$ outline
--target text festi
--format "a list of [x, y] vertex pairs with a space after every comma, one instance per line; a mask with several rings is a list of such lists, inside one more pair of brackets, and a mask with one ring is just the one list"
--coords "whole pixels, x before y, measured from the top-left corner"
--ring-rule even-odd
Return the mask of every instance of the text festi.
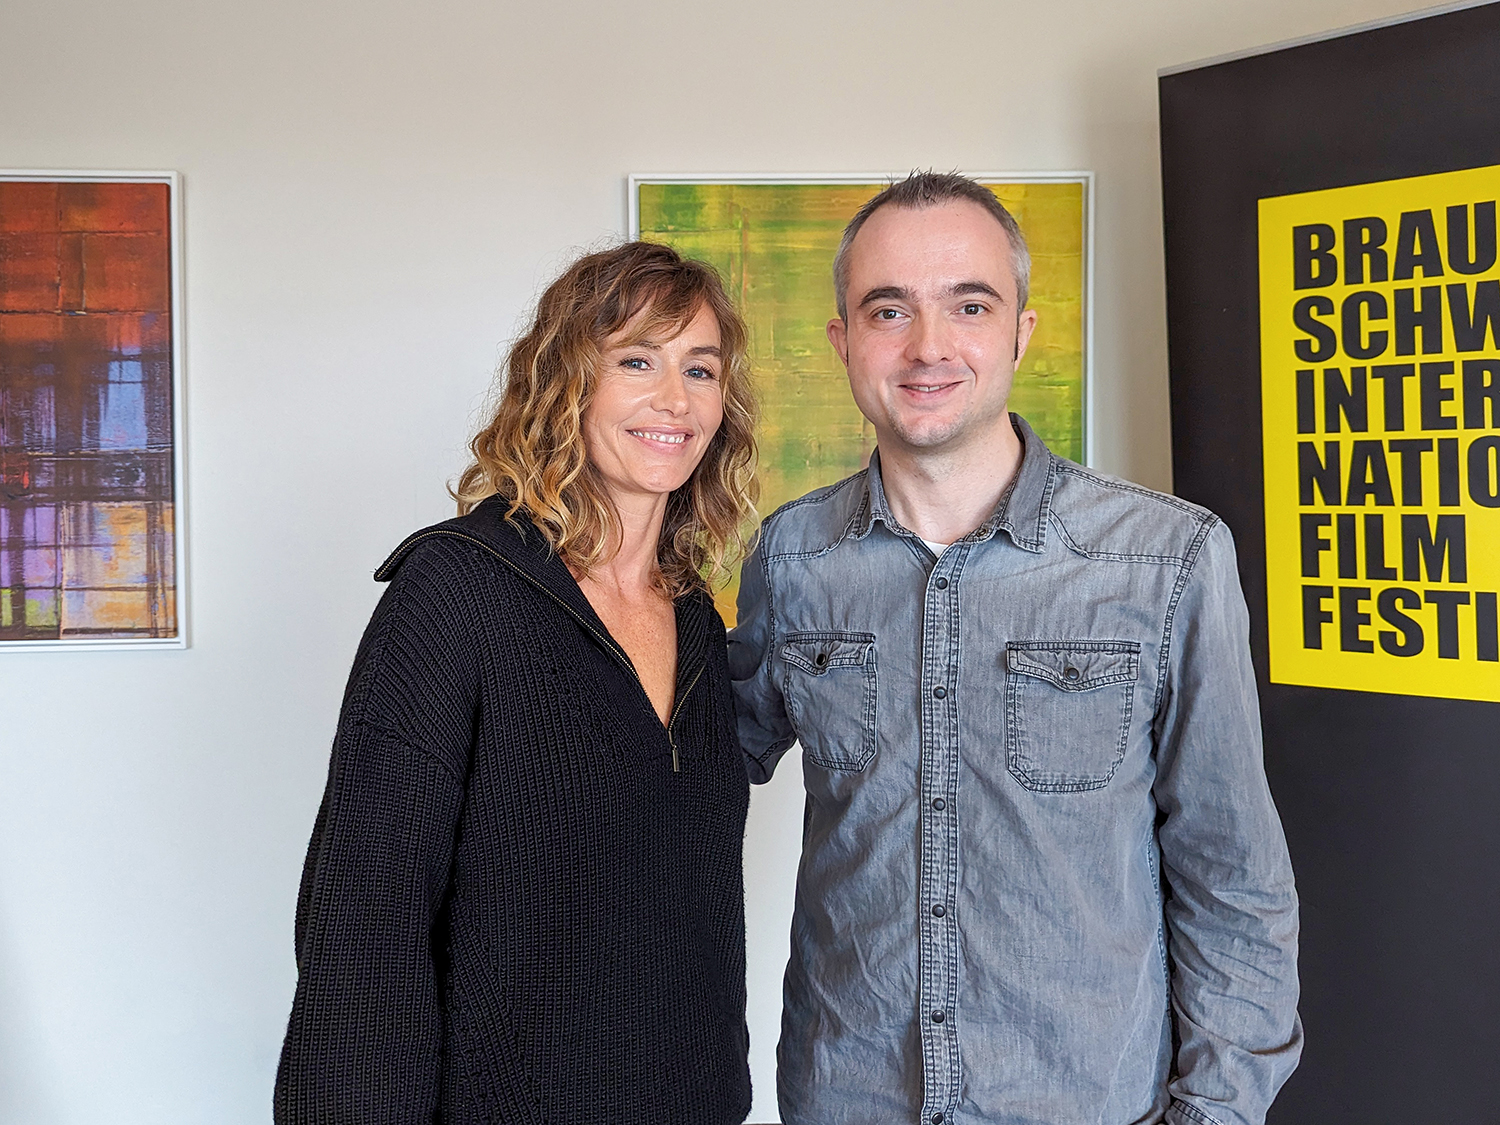
[[1262, 368], [1268, 607], [1273, 682], [1500, 702], [1500, 268], [1496, 258], [1500, 168], [1483, 168], [1260, 201]]

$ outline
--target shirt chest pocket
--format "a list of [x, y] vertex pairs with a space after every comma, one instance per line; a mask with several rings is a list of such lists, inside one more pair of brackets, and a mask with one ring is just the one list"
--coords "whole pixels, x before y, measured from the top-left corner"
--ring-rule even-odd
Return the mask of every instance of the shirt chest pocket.
[[809, 760], [828, 769], [862, 771], [875, 753], [877, 676], [874, 634], [854, 632], [821, 631], [788, 633], [780, 649], [784, 671], [783, 695], [790, 720]]
[[1005, 692], [1008, 771], [1027, 789], [1042, 792], [1076, 792], [1102, 788], [1110, 782], [1127, 748], [1141, 649], [1137, 642], [1106, 640], [1013, 641], [1006, 645]]

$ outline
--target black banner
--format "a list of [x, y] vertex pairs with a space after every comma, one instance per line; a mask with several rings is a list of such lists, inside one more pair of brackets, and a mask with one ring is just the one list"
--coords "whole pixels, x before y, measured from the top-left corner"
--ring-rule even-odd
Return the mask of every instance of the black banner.
[[1302, 898], [1303, 1062], [1270, 1115], [1276, 1125], [1420, 1121], [1500, 1122], [1500, 654], [1496, 623], [1500, 544], [1500, 278], [1494, 221], [1500, 189], [1500, 4], [1486, 4], [1163, 75], [1160, 90], [1175, 491], [1222, 514], [1236, 535], [1261, 691], [1268, 773], [1287, 832]]

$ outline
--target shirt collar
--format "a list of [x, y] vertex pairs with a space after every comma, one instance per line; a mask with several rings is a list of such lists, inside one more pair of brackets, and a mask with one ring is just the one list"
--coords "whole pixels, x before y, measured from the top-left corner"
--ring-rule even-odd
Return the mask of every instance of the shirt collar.
[[[989, 519], [965, 537], [965, 541], [981, 542], [992, 537], [997, 530], [1004, 530], [1016, 545], [1036, 554], [1044, 549], [1051, 497], [1055, 483], [1054, 457], [1020, 414], [1012, 413], [1009, 418], [1023, 446], [1023, 455], [1018, 470]], [[862, 540], [879, 520], [899, 535], [914, 536], [891, 514], [881, 477], [878, 448], [872, 454], [865, 477], [866, 493], [846, 532]]]

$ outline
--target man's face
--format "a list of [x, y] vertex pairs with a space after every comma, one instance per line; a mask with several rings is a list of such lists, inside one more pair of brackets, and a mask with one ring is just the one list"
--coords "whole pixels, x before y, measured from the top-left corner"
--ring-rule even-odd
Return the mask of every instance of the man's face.
[[976, 203], [957, 201], [917, 210], [885, 206], [871, 215], [854, 239], [848, 259], [847, 319], [830, 320], [826, 334], [847, 367], [855, 402], [875, 428], [881, 447], [904, 446], [909, 452], [958, 450], [993, 441], [1001, 426], [1009, 426], [1006, 409], [1012, 380], [1036, 322], [1035, 311], [1018, 312], [1008, 237], [996, 219]]

